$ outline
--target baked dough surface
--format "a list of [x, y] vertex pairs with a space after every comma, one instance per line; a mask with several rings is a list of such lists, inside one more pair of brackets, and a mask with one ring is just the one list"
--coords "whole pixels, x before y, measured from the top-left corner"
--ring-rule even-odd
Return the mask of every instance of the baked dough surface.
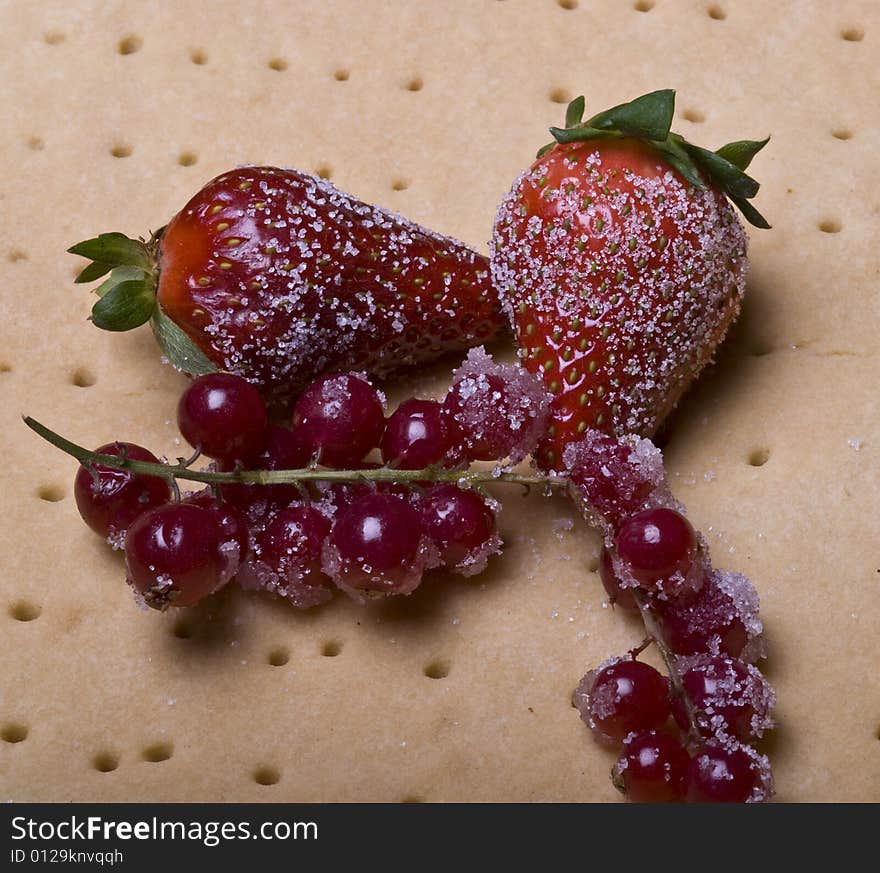
[[[689, 397], [672, 425], [666, 452], [676, 492], [711, 542], [716, 565], [749, 574], [759, 590], [772, 653], [765, 667], [779, 694], [779, 729], [768, 743], [781, 801], [880, 801], [880, 687], [876, 643], [880, 619], [878, 305], [879, 6], [871, 2], [656, 1], [480, 0], [426, 4], [411, 2], [30, 3], [14, 0], [0, 9], [0, 405], [2, 454], [0, 572], [0, 799], [25, 801], [118, 800], [615, 801], [608, 774], [614, 756], [596, 745], [568, 701], [584, 670], [640, 641], [637, 624], [606, 607], [596, 573], [597, 540], [563, 502], [503, 489], [506, 551], [475, 581], [435, 578], [410, 599], [360, 608], [342, 597], [310, 614], [232, 590], [189, 615], [143, 614], [122, 582], [122, 561], [81, 524], [71, 497], [74, 463], [27, 432], [18, 417], [27, 412], [86, 445], [127, 438], [173, 457], [183, 453], [172, 419], [183, 378], [161, 364], [150, 333], [102, 334], [86, 322], [91, 296], [71, 283], [81, 265], [63, 251], [75, 241], [108, 229], [139, 235], [166, 222], [207, 179], [237, 163], [277, 163], [329, 174], [340, 187], [486, 250], [496, 204], [577, 93], [598, 109], [664, 86], [678, 89], [677, 129], [707, 145], [774, 134], [752, 169], [763, 185], [757, 204], [775, 228], [751, 233], [752, 268], [744, 313], [714, 368]], [[454, 362], [447, 361], [390, 386], [391, 397], [442, 392]]]

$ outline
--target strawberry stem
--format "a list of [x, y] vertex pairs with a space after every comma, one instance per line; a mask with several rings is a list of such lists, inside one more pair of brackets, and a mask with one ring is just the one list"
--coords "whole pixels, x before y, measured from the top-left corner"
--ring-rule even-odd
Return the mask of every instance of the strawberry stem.
[[156, 295], [158, 277], [157, 236], [148, 241], [132, 239], [119, 232], [110, 232], [78, 243], [68, 249], [69, 253], [86, 258], [91, 262], [80, 272], [75, 281], [79, 284], [93, 281], [109, 273], [109, 277], [96, 290], [99, 299], [92, 308], [91, 319], [96, 326], [109, 331], [127, 331], [148, 322], [157, 306]]
[[191, 375], [197, 376], [216, 371], [217, 367], [184, 331], [165, 314], [157, 300], [157, 294], [160, 270], [160, 242], [165, 228], [160, 228], [147, 240], [130, 238], [119, 232], [106, 233], [76, 244], [68, 249], [69, 253], [89, 259], [89, 263], [74, 280], [79, 284], [91, 282], [110, 274], [95, 290], [99, 299], [92, 308], [90, 319], [97, 327], [110, 331], [128, 331], [149, 322], [164, 355], [174, 367]]
[[564, 128], [549, 128], [555, 141], [539, 150], [539, 158], [558, 144], [613, 138], [630, 137], [640, 139], [656, 149], [671, 166], [694, 188], [704, 189], [707, 181], [728, 197], [750, 224], [760, 228], [770, 228], [768, 222], [748, 201], [755, 197], [760, 187], [758, 182], [745, 173], [752, 159], [769, 141], [769, 137], [761, 141], [742, 140], [728, 143], [714, 152], [693, 144], [670, 130], [675, 104], [675, 90], [665, 89], [652, 92], [594, 115], [586, 121], [582, 121], [585, 105], [584, 96], [577, 97], [568, 105]]

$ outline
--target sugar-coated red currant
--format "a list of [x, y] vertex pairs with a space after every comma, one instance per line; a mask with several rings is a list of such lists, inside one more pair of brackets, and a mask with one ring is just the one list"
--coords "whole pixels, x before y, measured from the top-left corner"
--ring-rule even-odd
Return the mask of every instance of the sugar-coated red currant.
[[379, 445], [385, 424], [382, 396], [366, 379], [356, 374], [336, 374], [320, 378], [305, 389], [296, 402], [293, 412], [293, 429], [300, 439], [310, 458], [317, 458], [322, 465], [338, 468], [350, 468], [356, 466], [370, 450]]
[[645, 732], [628, 735], [624, 741], [623, 751], [613, 770], [614, 783], [623, 790], [629, 799], [636, 802], [674, 802], [684, 800], [685, 785], [690, 759], [681, 741], [667, 734], [651, 730]]
[[[363, 497], [378, 493], [395, 496], [416, 507], [419, 502], [419, 491], [406, 484], [393, 481], [369, 481], [365, 480], [338, 482], [319, 481], [313, 482], [320, 498], [328, 504], [336, 515], [355, 501]], [[353, 466], [357, 470], [378, 470], [383, 465], [373, 462], [361, 462]]]
[[[265, 443], [257, 462], [261, 468], [269, 471], [303, 469], [308, 465], [310, 458], [308, 449], [297, 434], [290, 429], [275, 425], [270, 425], [267, 430]], [[300, 498], [301, 494], [296, 484], [290, 483], [281, 483], [266, 486], [271, 500], [278, 505], [284, 505]]]
[[708, 574], [702, 587], [690, 602], [675, 600], [658, 603], [659, 617], [667, 644], [676, 654], [693, 655], [705, 652], [721, 653], [751, 661], [764, 655], [762, 623], [759, 618], [757, 593], [749, 580], [740, 574], [716, 570]]
[[[685, 692], [695, 707], [697, 723], [703, 736], [720, 735], [734, 736], [744, 741], [749, 741], [761, 736], [774, 725], [769, 715], [775, 703], [775, 694], [758, 669], [735, 659], [719, 656], [704, 656], [682, 674], [682, 682]], [[687, 712], [680, 698], [672, 698], [673, 716], [683, 730], [688, 728]]]
[[227, 501], [217, 499], [209, 489], [184, 496], [184, 503], [197, 505], [212, 511], [216, 517], [220, 532], [221, 549], [227, 543], [234, 543], [238, 549], [238, 559], [243, 562], [250, 552], [250, 541], [248, 523], [243, 513]]
[[257, 536], [256, 552], [260, 560], [284, 580], [295, 580], [307, 585], [324, 586], [332, 583], [321, 571], [321, 557], [323, 544], [330, 532], [331, 522], [321, 511], [312, 505], [302, 503], [292, 505], [279, 511]]
[[[168, 501], [171, 496], [171, 489], [168, 481], [161, 477], [132, 473], [128, 471], [116, 470], [100, 465], [93, 465], [94, 474], [84, 467], [80, 467], [76, 475], [74, 486], [74, 495], [79, 513], [88, 526], [98, 534], [120, 546], [122, 537], [130, 525], [143, 513]], [[159, 463], [158, 459], [146, 449], [135, 444], [118, 441], [98, 447], [97, 454], [125, 457], [133, 460]]]
[[479, 493], [469, 489], [464, 489], [450, 483], [436, 485], [426, 490], [419, 501], [419, 507], [425, 532], [438, 548], [440, 558], [446, 566], [466, 575], [473, 575], [483, 570], [491, 554], [498, 551], [500, 540], [497, 535], [495, 511]]
[[221, 551], [221, 533], [216, 515], [212, 510], [197, 505], [181, 503], [161, 506], [140, 517], [129, 529], [125, 541], [125, 552], [128, 580], [149, 606], [161, 610], [171, 606], [191, 606], [224, 585], [234, 569]]
[[309, 451], [298, 434], [287, 428], [271, 424], [267, 428], [263, 447], [257, 459], [262, 469], [271, 470], [296, 469], [304, 469], [310, 461]]
[[425, 561], [421, 553], [422, 527], [418, 511], [409, 503], [394, 495], [378, 492], [355, 499], [339, 512], [324, 550], [323, 567], [340, 588], [349, 592], [407, 593], [419, 585]]
[[621, 525], [615, 541], [619, 557], [640, 586], [648, 590], [678, 591], [683, 587], [693, 565], [697, 548], [697, 540], [695, 532], [689, 521], [680, 513], [664, 507], [658, 507], [637, 513]]
[[229, 373], [211, 373], [196, 378], [182, 395], [178, 405], [178, 426], [185, 439], [206, 456], [224, 461], [247, 460], [261, 448], [267, 423], [267, 411], [263, 400], [257, 389], [243, 378]]
[[[352, 503], [356, 499], [385, 490], [386, 483], [374, 483], [362, 480], [358, 481], [336, 482], [318, 481], [314, 484], [320, 496], [328, 501], [331, 506], [338, 512]], [[379, 469], [381, 465], [374, 462], [361, 462], [353, 465], [352, 469], [363, 470]]]
[[496, 363], [482, 348], [471, 349], [461, 367], [456, 370], [454, 381], [443, 403], [444, 414], [451, 418], [460, 435], [460, 444], [453, 449], [455, 457], [484, 461], [509, 459], [516, 463], [531, 452], [546, 429], [550, 396], [539, 379], [518, 365]]
[[[238, 483], [225, 483], [220, 488], [223, 499], [240, 510], [253, 520], [264, 520], [269, 512], [300, 498], [302, 494], [294, 483], [265, 485]], [[307, 466], [310, 459], [309, 454], [297, 435], [289, 429], [271, 423], [266, 429], [262, 450], [245, 465], [245, 469], [276, 470], [302, 469]], [[235, 462], [221, 462], [220, 466], [223, 471], [231, 471], [243, 465]]]
[[690, 762], [686, 782], [686, 798], [687, 802], [724, 803], [760, 802], [768, 799], [772, 793], [772, 781], [767, 759], [748, 746], [734, 742], [712, 742], [706, 744]]
[[613, 661], [585, 676], [575, 693], [574, 701], [584, 718], [600, 739], [620, 741], [633, 731], [644, 731], [662, 726], [671, 713], [668, 694], [669, 684], [667, 679], [653, 667], [640, 661], [626, 659]]
[[507, 458], [515, 446], [517, 434], [511, 427], [505, 412], [510, 403], [505, 382], [500, 377], [490, 374], [461, 380], [453, 385], [444, 401], [443, 406], [451, 421], [463, 435], [465, 456], [470, 459], [486, 461]]
[[634, 598], [632, 588], [626, 588], [622, 587], [613, 567], [611, 555], [607, 548], [603, 547], [599, 564], [599, 576], [613, 606], [629, 612], [639, 612], [639, 608]]
[[612, 530], [617, 530], [624, 521], [645, 508], [652, 498], [667, 493], [665, 474], [660, 453], [649, 441], [631, 437], [618, 439], [590, 429], [581, 442], [572, 444], [564, 451], [563, 460], [568, 472], [571, 494], [587, 515], [599, 515]]
[[454, 420], [443, 414], [442, 405], [435, 401], [412, 398], [401, 403], [387, 421], [381, 443], [382, 456], [386, 465], [399, 469], [420, 469], [441, 463], [451, 451], [455, 440], [453, 432], [455, 428]]

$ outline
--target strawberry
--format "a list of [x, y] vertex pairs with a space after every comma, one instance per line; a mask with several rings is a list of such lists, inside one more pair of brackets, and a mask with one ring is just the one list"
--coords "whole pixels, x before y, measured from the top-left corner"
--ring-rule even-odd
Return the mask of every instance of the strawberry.
[[513, 325], [524, 367], [542, 377], [553, 397], [551, 423], [535, 457], [542, 466], [558, 470], [565, 446], [593, 428], [618, 436], [629, 432], [650, 438], [712, 354], [738, 312], [745, 285], [747, 237], [728, 197], [755, 226], [769, 226], [747, 201], [757, 193], [758, 183], [743, 173], [752, 157], [766, 142], [736, 141], [713, 153], [692, 145], [669, 130], [674, 109], [674, 91], [657, 91], [582, 121], [585, 100], [581, 97], [570, 103], [565, 129], [550, 128], [556, 142], [542, 149], [533, 165], [518, 178], [498, 209], [491, 246], [493, 282]]
[[291, 395], [324, 371], [364, 370], [381, 377], [403, 365], [428, 361], [445, 352], [483, 343], [507, 327], [491, 284], [487, 259], [454, 240], [425, 229], [383, 209], [360, 202], [326, 181], [297, 171], [268, 167], [243, 167], [218, 176], [199, 191], [170, 223], [145, 243], [119, 234], [105, 234], [72, 247], [69, 251], [92, 260], [76, 280], [86, 283], [113, 271], [101, 287], [91, 318], [98, 327], [123, 331], [150, 321], [167, 359], [193, 375], [221, 368], [247, 378], [273, 396]]

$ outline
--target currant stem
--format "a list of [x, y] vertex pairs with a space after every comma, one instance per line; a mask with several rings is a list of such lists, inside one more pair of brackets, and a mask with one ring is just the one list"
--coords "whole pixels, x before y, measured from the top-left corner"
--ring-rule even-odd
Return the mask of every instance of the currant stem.
[[114, 469], [162, 477], [173, 483], [177, 480], [185, 480], [214, 485], [233, 483], [266, 485], [310, 482], [391, 482], [414, 485], [421, 482], [445, 482], [471, 484], [508, 483], [522, 486], [565, 487], [567, 480], [564, 476], [525, 475], [489, 470], [449, 470], [432, 467], [418, 470], [403, 470], [386, 467], [360, 470], [338, 470], [314, 467], [286, 470], [236, 470], [228, 472], [191, 470], [186, 463], [166, 464], [133, 460], [121, 456], [101, 454], [89, 450], [59, 435], [31, 417], [24, 416], [24, 423], [38, 435], [88, 468], [99, 465]]
[[633, 588], [632, 593], [641, 615], [647, 633], [655, 644], [667, 668], [669, 678], [675, 694], [681, 699], [687, 714], [689, 729], [689, 741], [698, 742], [703, 739], [697, 723], [695, 706], [684, 688], [680, 673], [675, 662], [675, 656], [666, 643], [655, 617], [651, 611], [646, 596], [637, 588]]
[[652, 645], [655, 641], [653, 636], [648, 635], [639, 645], [632, 648], [629, 652], [630, 657], [634, 660], [644, 651]]
[[[333, 482], [390, 482], [415, 485], [422, 482], [445, 482], [475, 484], [499, 482], [524, 486], [567, 487], [567, 478], [563, 475], [527, 475], [491, 470], [447, 470], [433, 467], [417, 470], [403, 470], [386, 467], [361, 470], [335, 470], [316, 467], [286, 470], [250, 470], [238, 469], [228, 472], [192, 470], [187, 466], [197, 458], [180, 459], [176, 465], [132, 460], [125, 456], [100, 454], [89, 450], [59, 435], [31, 417], [24, 416], [24, 423], [42, 438], [77, 460], [87, 469], [93, 469], [95, 465], [142, 474], [158, 476], [168, 480], [174, 489], [178, 490], [177, 480], [188, 480], [216, 486], [227, 483], [268, 485], [290, 483], [300, 485], [310, 481]], [[667, 645], [644, 594], [636, 588], [632, 594], [640, 611], [648, 639], [632, 651], [635, 656], [651, 641], [656, 645], [666, 665], [673, 690], [682, 700], [688, 716], [690, 739], [695, 742], [702, 738], [697, 724], [695, 708], [685, 690], [672, 652]]]

